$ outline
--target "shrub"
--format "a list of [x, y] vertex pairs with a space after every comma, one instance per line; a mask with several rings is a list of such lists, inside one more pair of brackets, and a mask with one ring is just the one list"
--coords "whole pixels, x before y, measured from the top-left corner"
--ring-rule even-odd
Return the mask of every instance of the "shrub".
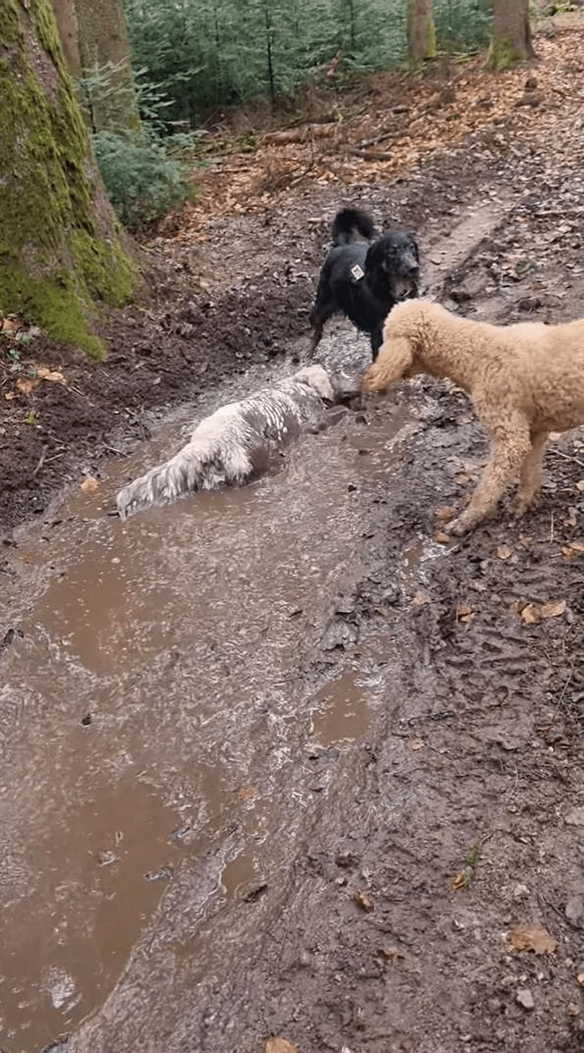
[[93, 138], [95, 151], [100, 170], [111, 202], [122, 223], [131, 230], [143, 228], [185, 202], [193, 193], [194, 187], [188, 183], [188, 169], [186, 165], [170, 156], [165, 144], [144, 131], [138, 134], [102, 131], [95, 134]]

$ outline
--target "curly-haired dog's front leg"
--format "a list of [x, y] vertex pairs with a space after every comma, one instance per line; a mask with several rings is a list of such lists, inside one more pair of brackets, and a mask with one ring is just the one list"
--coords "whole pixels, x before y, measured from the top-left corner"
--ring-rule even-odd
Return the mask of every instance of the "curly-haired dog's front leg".
[[520, 518], [531, 505], [542, 484], [544, 452], [549, 433], [546, 431], [533, 433], [531, 437], [532, 446], [522, 465], [520, 483], [515, 506], [515, 517]]
[[511, 483], [517, 478], [522, 466], [531, 452], [531, 441], [528, 421], [520, 413], [512, 416], [506, 416], [505, 421], [491, 422], [492, 445], [490, 457], [484, 469], [476, 489], [465, 511], [445, 527], [445, 531], [456, 536], [460, 536], [475, 527], [494, 510], [498, 502]]

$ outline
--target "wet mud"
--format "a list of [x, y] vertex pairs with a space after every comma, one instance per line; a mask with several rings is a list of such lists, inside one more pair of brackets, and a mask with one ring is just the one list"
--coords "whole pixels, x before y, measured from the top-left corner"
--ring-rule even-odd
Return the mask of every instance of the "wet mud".
[[[270, 1034], [283, 1036], [303, 1053], [550, 1053], [579, 1053], [584, 1043], [583, 723], [584, 437], [577, 431], [550, 445], [541, 502], [517, 527], [506, 508], [467, 539], [443, 547], [435, 542], [436, 507], [460, 503], [481, 467], [486, 445], [465, 398], [449, 386], [420, 379], [397, 387], [388, 399], [346, 412], [321, 434], [303, 436], [267, 474], [251, 485], [148, 511], [123, 524], [110, 514], [118, 487], [178, 447], [191, 420], [289, 370], [305, 346], [294, 332], [278, 360], [263, 358], [201, 391], [127, 454], [101, 463], [96, 492], [73, 490], [28, 527], [16, 531], [3, 559], [0, 637], [0, 889], [4, 927], [0, 963], [0, 1049], [5, 1053], [135, 1053], [261, 1053]], [[529, 189], [504, 187], [494, 204], [480, 195], [441, 238], [439, 221], [423, 230], [431, 292], [468, 314], [505, 321], [544, 311], [552, 320], [581, 313], [578, 231], [570, 228], [557, 240], [556, 220]], [[319, 351], [325, 364], [356, 371], [367, 359], [367, 342], [341, 323], [332, 327]], [[581, 181], [578, 163], [557, 161], [547, 184], [568, 209]], [[544, 926], [555, 948], [539, 954], [513, 947], [512, 928], [523, 923]], [[540, 247], [535, 268], [515, 268], [531, 240]], [[526, 620], [525, 607], [554, 604], [552, 616]]]

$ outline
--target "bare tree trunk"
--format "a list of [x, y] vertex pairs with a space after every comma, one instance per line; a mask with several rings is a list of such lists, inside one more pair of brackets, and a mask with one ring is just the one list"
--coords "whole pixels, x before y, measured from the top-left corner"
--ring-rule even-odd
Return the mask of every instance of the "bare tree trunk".
[[494, 0], [492, 38], [488, 61], [490, 68], [497, 70], [507, 69], [519, 62], [534, 58], [535, 54], [532, 43], [529, 13], [529, 0]]
[[137, 277], [135, 265], [122, 246], [117, 222], [105, 194], [92, 153], [87, 130], [63, 56], [51, 0], [28, 0], [28, 4], [0, 0], [2, 35], [0, 51], [0, 126], [2, 130], [0, 164], [0, 315], [16, 311], [43, 327], [53, 337], [78, 346], [99, 359], [106, 351], [93, 329], [98, 302], [120, 305], [130, 300]]
[[113, 92], [97, 92], [91, 106], [91, 119], [94, 130], [139, 130], [140, 122], [131, 64], [127, 27], [121, 0], [74, 0], [79, 30], [79, 47], [82, 69], [86, 74], [97, 67], [110, 66]]
[[408, 0], [407, 23], [408, 54], [411, 65], [418, 65], [425, 60], [436, 56], [436, 36], [432, 10], [432, 0]]
[[81, 61], [79, 47], [78, 25], [75, 4], [75, 0], [52, 0], [62, 46], [67, 66], [74, 77], [78, 79], [81, 74]]

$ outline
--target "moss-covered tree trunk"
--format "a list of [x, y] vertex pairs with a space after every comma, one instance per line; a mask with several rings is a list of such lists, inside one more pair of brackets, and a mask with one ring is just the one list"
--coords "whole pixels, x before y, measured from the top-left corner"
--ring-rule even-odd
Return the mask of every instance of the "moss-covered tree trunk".
[[495, 70], [505, 70], [520, 62], [534, 58], [535, 54], [532, 43], [529, 13], [529, 0], [494, 0], [492, 36], [488, 60], [488, 65]]
[[50, 0], [0, 0], [0, 288], [0, 313], [19, 312], [43, 327], [52, 336], [81, 347], [96, 357], [102, 357], [105, 347], [92, 330], [98, 302], [120, 305], [130, 300], [137, 272], [120, 239], [120, 229], [105, 195], [92, 154], [88, 134], [64, 60]]
[[417, 66], [425, 60], [436, 56], [436, 37], [432, 7], [432, 0], [408, 0], [407, 24], [408, 55], [411, 66]]
[[131, 63], [127, 26], [121, 0], [75, 0], [79, 37], [79, 46], [82, 68], [85, 74], [96, 68], [110, 67], [111, 85], [112, 90], [107, 92], [97, 92], [91, 102], [91, 120], [94, 131], [109, 130], [139, 130], [140, 122]]
[[52, 0], [62, 46], [67, 66], [74, 77], [79, 78], [81, 74], [81, 65], [77, 17], [75, 5], [75, 0]]

